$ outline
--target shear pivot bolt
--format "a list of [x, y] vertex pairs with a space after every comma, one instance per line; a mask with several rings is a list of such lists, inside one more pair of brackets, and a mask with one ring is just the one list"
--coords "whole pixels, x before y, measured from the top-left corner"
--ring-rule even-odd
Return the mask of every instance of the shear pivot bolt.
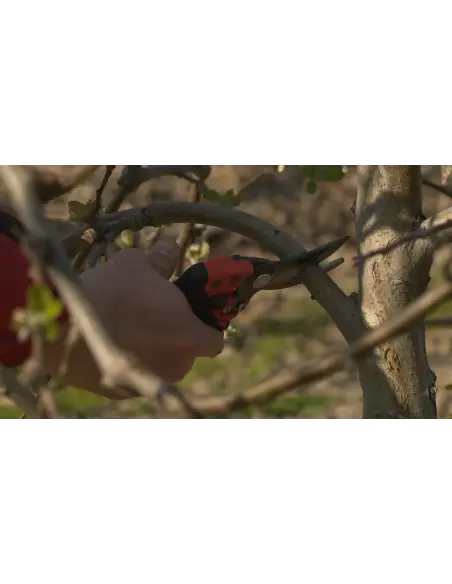
[[253, 286], [256, 289], [260, 289], [264, 287], [270, 283], [271, 279], [272, 279], [270, 274], [262, 274], [254, 281]]

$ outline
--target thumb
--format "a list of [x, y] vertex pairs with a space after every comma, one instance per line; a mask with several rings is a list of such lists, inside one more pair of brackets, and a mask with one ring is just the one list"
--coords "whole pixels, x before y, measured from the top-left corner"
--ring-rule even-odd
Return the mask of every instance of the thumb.
[[166, 279], [170, 278], [174, 272], [178, 261], [180, 250], [175, 239], [166, 238], [158, 240], [152, 248], [146, 252], [147, 263], [160, 275]]

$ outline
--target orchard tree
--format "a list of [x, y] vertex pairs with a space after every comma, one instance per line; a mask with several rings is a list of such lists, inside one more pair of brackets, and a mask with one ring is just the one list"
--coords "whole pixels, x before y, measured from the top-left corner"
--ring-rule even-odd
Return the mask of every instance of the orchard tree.
[[[208, 187], [210, 166], [130, 166], [124, 168], [111, 199], [104, 205], [102, 197], [116, 167], [107, 166], [94, 198], [86, 202], [72, 201], [69, 206], [73, 229], [61, 239], [43, 213], [43, 204], [69, 192], [100, 168], [96, 166], [76, 167], [64, 180], [54, 171], [44, 168], [2, 166], [0, 172], [12, 207], [25, 226], [27, 235], [23, 240], [24, 250], [37, 274], [44, 267], [51, 276], [61, 298], [102, 372], [104, 385], [124, 388], [129, 397], [140, 396], [150, 399], [170, 399], [182, 415], [194, 417], [224, 416], [251, 405], [267, 402], [290, 390], [338, 371], [350, 357], [355, 361], [362, 387], [364, 418], [436, 418], [436, 375], [429, 367], [425, 344], [425, 315], [452, 296], [451, 258], [444, 260], [444, 281], [428, 292], [429, 275], [435, 251], [449, 242], [452, 214], [448, 209], [431, 218], [423, 217], [422, 206], [422, 179], [421, 166], [359, 166], [357, 195], [355, 204], [357, 255], [357, 293], [347, 296], [331, 278], [325, 265], [309, 265], [299, 272], [299, 280], [329, 315], [349, 347], [309, 363], [300, 362], [297, 371], [281, 371], [253, 388], [226, 395], [197, 397], [174, 386], [164, 386], [130, 357], [118, 349], [100, 323], [78, 284], [78, 272], [101, 261], [107, 261], [112, 244], [121, 247], [136, 244], [137, 234], [146, 227], [155, 227], [155, 238], [162, 226], [176, 223], [183, 224], [179, 240], [181, 256], [177, 272], [181, 273], [185, 265], [208, 257], [209, 249], [200, 236], [208, 225], [239, 233], [254, 240], [264, 250], [284, 259], [307, 251], [300, 242], [280, 229], [238, 208], [248, 191], [219, 193]], [[38, 359], [39, 351], [35, 351], [19, 375], [0, 367], [0, 380], [10, 397], [29, 415], [57, 415], [50, 388]], [[34, 345], [56, 334], [59, 303], [42, 283], [37, 281], [30, 292], [28, 305], [16, 320], [18, 334], [31, 335]], [[189, 202], [160, 202], [120, 211], [125, 200], [145, 182], [161, 176], [175, 176], [192, 184]], [[343, 180], [343, 166], [300, 166], [299, 171], [306, 178], [306, 191], [315, 197], [318, 182]], [[448, 194], [448, 187], [430, 184]], [[284, 166], [275, 166], [273, 172], [283, 172]]]

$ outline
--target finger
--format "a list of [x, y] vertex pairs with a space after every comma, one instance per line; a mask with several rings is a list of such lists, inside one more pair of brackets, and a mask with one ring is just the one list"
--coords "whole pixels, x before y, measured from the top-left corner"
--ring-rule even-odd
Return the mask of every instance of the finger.
[[224, 334], [200, 322], [199, 324], [193, 332], [194, 336], [193, 340], [197, 356], [208, 357], [214, 357], [220, 354], [224, 348]]
[[174, 272], [178, 261], [180, 250], [175, 239], [166, 238], [158, 240], [155, 244], [146, 254], [147, 263], [160, 275], [166, 279], [170, 278]]
[[173, 360], [171, 364], [167, 367], [162, 368], [159, 373], [159, 377], [164, 381], [171, 383], [177, 383], [183, 380], [185, 376], [189, 373], [192, 368], [196, 359], [192, 358], [182, 359], [178, 358], [177, 363]]

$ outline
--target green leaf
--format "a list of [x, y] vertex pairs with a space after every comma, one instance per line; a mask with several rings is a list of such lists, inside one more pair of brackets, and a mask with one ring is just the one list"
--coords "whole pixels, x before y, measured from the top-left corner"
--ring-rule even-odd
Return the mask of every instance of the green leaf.
[[233, 206], [237, 206], [241, 204], [243, 202], [244, 198], [243, 194], [239, 193], [240, 194], [234, 195], [234, 196], [231, 200]]
[[46, 339], [50, 341], [54, 341], [58, 338], [60, 331], [60, 326], [58, 322], [59, 321], [53, 320], [55, 321], [48, 322], [44, 327], [44, 332]]
[[132, 231], [130, 230], [125, 230], [122, 232], [115, 238], [114, 242], [117, 246], [118, 247], [122, 249], [132, 248], [134, 244], [134, 235]]
[[202, 241], [202, 244], [196, 243], [191, 245], [187, 251], [188, 259], [193, 263], [195, 263], [206, 260], [209, 256], [210, 252], [210, 247], [207, 241]]
[[84, 203], [76, 200], [68, 201], [68, 209], [71, 220], [81, 222], [86, 221], [91, 215], [95, 209], [96, 205], [96, 200], [90, 200]]
[[306, 189], [309, 194], [315, 194], [317, 190], [317, 183], [314, 181], [309, 181], [306, 186]]
[[316, 166], [302, 166], [302, 171], [305, 177], [312, 179], [316, 178], [315, 177], [316, 170]]
[[61, 302], [54, 297], [50, 289], [46, 285], [32, 284], [27, 291], [27, 305], [25, 310], [20, 308], [14, 311], [11, 326], [12, 330], [17, 334], [19, 340], [23, 341], [29, 338], [32, 331], [39, 328], [49, 340], [53, 340], [59, 335], [59, 324], [57, 320], [63, 311], [63, 306]]
[[336, 165], [334, 166], [319, 166], [317, 172], [317, 180], [325, 182], [335, 182], [339, 181], [343, 179], [345, 175], [343, 168], [343, 165]]
[[203, 198], [211, 202], [219, 205], [225, 207], [231, 207], [239, 205], [243, 199], [240, 195], [235, 195], [233, 190], [230, 190], [223, 194], [223, 195], [216, 191], [210, 189], [206, 189], [203, 193]]
[[221, 196], [219, 193], [215, 191], [210, 189], [205, 189], [202, 194], [203, 198], [211, 202], [216, 203], [217, 203]]
[[301, 166], [304, 176], [312, 181], [323, 182], [335, 182], [339, 181], [343, 179], [345, 175], [344, 166], [342, 165], [318, 166]]
[[241, 333], [234, 325], [230, 324], [229, 325], [225, 332], [225, 337], [227, 338], [231, 338], [238, 337], [242, 334]]
[[57, 318], [62, 314], [63, 310], [63, 306], [61, 302], [57, 299], [53, 299], [46, 307], [45, 310], [45, 314], [47, 318], [47, 319], [56, 321]]
[[43, 314], [49, 319], [55, 319], [62, 313], [63, 307], [62, 303], [54, 297], [51, 291], [46, 285], [34, 284], [29, 287], [27, 297], [27, 309], [31, 312], [39, 314]]

